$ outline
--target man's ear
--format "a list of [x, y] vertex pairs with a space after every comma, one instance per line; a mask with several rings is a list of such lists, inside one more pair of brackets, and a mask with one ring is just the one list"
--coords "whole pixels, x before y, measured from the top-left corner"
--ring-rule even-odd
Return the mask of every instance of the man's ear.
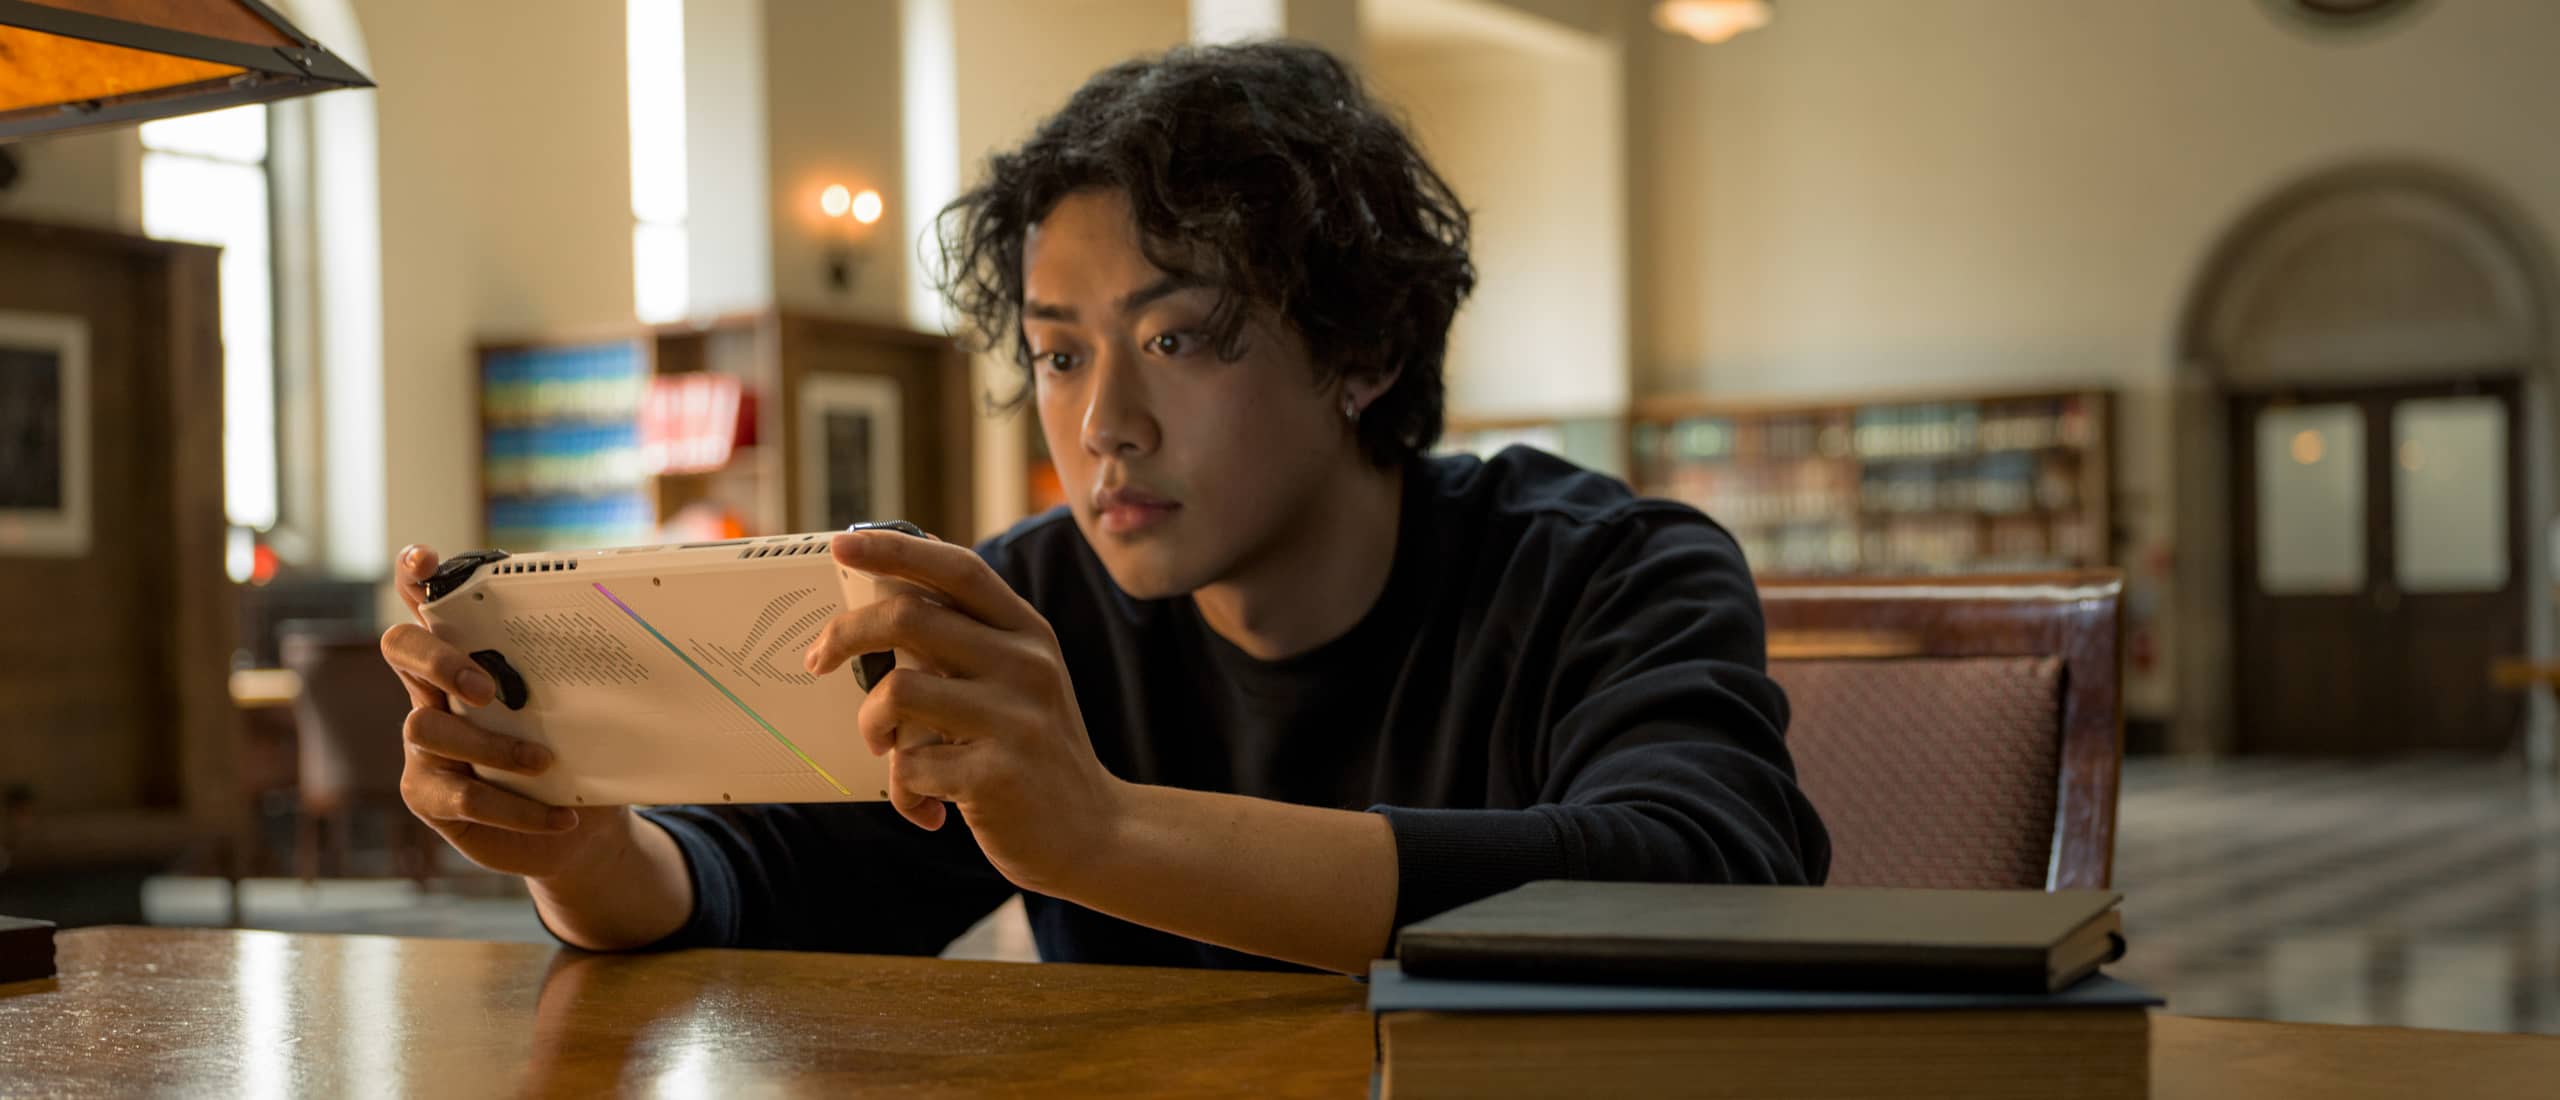
[[1400, 375], [1400, 368], [1374, 374], [1348, 377], [1343, 384], [1345, 394], [1364, 412], [1381, 396], [1392, 387]]

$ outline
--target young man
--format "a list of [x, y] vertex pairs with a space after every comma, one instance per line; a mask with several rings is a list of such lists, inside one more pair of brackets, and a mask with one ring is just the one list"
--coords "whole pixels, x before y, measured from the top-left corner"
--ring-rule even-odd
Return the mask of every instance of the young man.
[[[837, 560], [935, 592], [844, 611], [807, 655], [827, 675], [859, 653], [899, 648], [924, 658], [890, 674], [847, 721], [895, 763], [891, 803], [580, 811], [537, 805], [472, 778], [467, 763], [538, 773], [544, 750], [471, 727], [447, 711], [448, 695], [485, 700], [494, 689], [466, 657], [414, 625], [394, 628], [383, 647], [413, 693], [403, 791], [411, 808], [474, 861], [526, 877], [543, 918], [564, 941], [594, 949], [713, 945], [933, 953], [1012, 893], [1024, 892], [1043, 957], [1058, 961], [1362, 971], [1404, 923], [1537, 878], [1588, 878], [1803, 884], [1823, 881], [1829, 844], [1784, 749], [1785, 698], [1765, 674], [1758, 600], [1734, 541], [1699, 514], [1526, 449], [1490, 460], [1423, 457], [1441, 429], [1446, 329], [1472, 283], [1465, 212], [1415, 148], [1336, 59], [1306, 46], [1267, 44], [1177, 50], [1100, 73], [942, 216], [945, 290], [983, 339], [1014, 350], [1071, 502], [970, 550], [892, 534], [839, 535]], [[434, 571], [434, 553], [411, 547], [398, 564], [408, 588]]]

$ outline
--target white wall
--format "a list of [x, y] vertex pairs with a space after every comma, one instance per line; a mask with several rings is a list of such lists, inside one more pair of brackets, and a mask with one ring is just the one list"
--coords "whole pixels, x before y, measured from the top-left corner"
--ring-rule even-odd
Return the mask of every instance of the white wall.
[[773, 209], [769, 204], [767, 6], [764, 0], [695, 0], [684, 5], [684, 43], [689, 311], [700, 316], [764, 308], [774, 302]]
[[386, 472], [382, 489], [388, 547], [427, 541], [450, 553], [480, 537], [473, 345], [481, 337], [633, 320], [623, 0], [549, 0], [533, 4], [495, 0], [356, 0], [356, 10], [370, 47], [379, 143]]
[[[1039, 120], [1056, 111], [1088, 77], [1114, 63], [1181, 44], [1188, 34], [1187, 0], [910, 0], [906, 8], [912, 20], [925, 5], [939, 9], [925, 16], [944, 20], [951, 46], [949, 133], [942, 135], [908, 134], [910, 149], [947, 149], [956, 154], [956, 170], [944, 176], [937, 166], [912, 166], [909, 179], [942, 178], [961, 188], [980, 180], [989, 155], [1020, 143]], [[1027, 412], [981, 423], [975, 451], [979, 532], [992, 534], [1024, 515], [1026, 435], [1033, 430]], [[980, 391], [1002, 396], [1016, 392], [1024, 378], [1008, 354], [978, 359], [976, 381]], [[936, 209], [951, 195], [912, 194], [920, 214]], [[922, 110], [908, 117], [933, 117], [941, 112]]]
[[[632, 309], [623, 0], [547, 0], [540, 4], [453, 0], [430, 6], [395, 0], [356, 0], [378, 82], [384, 287], [385, 520], [390, 548], [418, 540], [455, 550], [478, 536], [472, 345], [478, 337], [630, 322]], [[897, 319], [911, 268], [902, 222], [941, 200], [904, 193], [900, 113], [902, 5], [895, 0], [763, 0], [772, 293], [783, 306]], [[955, 179], [973, 179], [988, 152], [1017, 140], [1098, 67], [1181, 41], [1187, 29], [1182, 0], [931, 0], [952, 4]], [[821, 283], [824, 240], [806, 218], [827, 181], [880, 189], [890, 202], [849, 303]], [[984, 530], [1021, 513], [1021, 420], [985, 425], [979, 462]], [[984, 381], [1008, 388], [1014, 380], [1009, 362]], [[720, 232], [716, 215], [694, 230]]]
[[1419, 144], [1471, 214], [1479, 287], [1453, 323], [1447, 371], [1451, 417], [1615, 415], [1628, 401], [1629, 353], [1622, 89], [1617, 52], [1606, 40], [1559, 31], [1532, 49], [1465, 39], [1373, 49], [1368, 76], [1377, 93], [1405, 116]]
[[[2119, 480], [2135, 558], [2174, 537], [2168, 409], [2179, 314], [2209, 250], [2242, 212], [2289, 181], [2337, 163], [2380, 156], [2423, 160], [2469, 176], [2513, 199], [2546, 235], [2560, 224], [2560, 144], [2549, 137], [2550, 106], [2560, 102], [2560, 4], [2526, 0], [2426, 4], [2401, 25], [2377, 34], [2318, 34], [2276, 19], [2265, 4], [2193, 0], [2097, 5], [2024, 0], [1936, 0], [1925, 4], [1795, 0], [1770, 27], [1710, 48], [1659, 34], [1639, 36], [1633, 117], [1638, 222], [1635, 351], [1638, 392], [1840, 395], [1904, 388], [2114, 386], [2123, 391]], [[2157, 710], [2174, 685], [2139, 681], [2136, 703]]]
[[0, 216], [140, 232], [139, 137], [131, 126], [103, 132], [16, 143], [6, 147], [19, 161], [19, 177], [10, 191], [0, 193]]
[[[787, 309], [847, 314], [900, 323], [914, 252], [903, 228], [911, 200], [902, 178], [900, 5], [897, 0], [766, 0], [766, 100], [768, 113], [772, 284], [775, 300]], [[878, 190], [887, 204], [883, 219], [865, 232], [846, 219], [827, 219], [819, 209], [819, 194], [836, 182], [853, 191]], [[825, 281], [826, 255], [832, 244], [856, 234], [860, 266], [849, 292], [837, 292]]]
[[1959, 0], [1893, 5], [1817, 0], [1785, 6], [1773, 26], [1712, 48], [1649, 35], [1661, 77], [1649, 144], [1659, 150], [1653, 214], [1684, 230], [1661, 246], [1696, 278], [1667, 286], [1640, 345], [1648, 389], [1858, 390], [1906, 370], [1922, 378], [2045, 383], [2060, 374], [2102, 379], [2159, 371], [2172, 317], [2206, 247], [2243, 207], [2290, 178], [2344, 158], [2382, 153], [2422, 155], [2500, 183], [2560, 225], [2560, 144], [2540, 139], [2534, 104], [2560, 102], [2560, 72], [2542, 62], [2560, 38], [2560, 5], [2524, 0], [2429, 5], [2400, 31], [2372, 39], [2312, 36], [2275, 21], [2261, 5], [2187, 0], [2121, 5], [2055, 5], [2036, 0]]
[[1648, 183], [1640, 389], [1848, 393], [1898, 382], [2016, 384], [2163, 378], [2175, 318], [2206, 251], [2241, 211], [2288, 180], [2347, 158], [2413, 155], [2471, 174], [2510, 194], [2546, 226], [2560, 226], [2560, 144], [2547, 137], [2548, 106], [2560, 102], [2560, 70], [2545, 62], [2560, 39], [2560, 5], [2531, 0], [2431, 4], [2393, 34], [2347, 38], [2307, 34], [2274, 20], [2262, 5], [2205, 0], [2074, 6], [2033, 0], [1956, 0], [1894, 5], [1809, 0], [1785, 5], [1771, 27], [1711, 48], [1657, 34], [1644, 36], [1653, 83], [1638, 150]]
[[[1480, 4], [1510, 9], [1518, 13], [1547, 21], [1558, 26], [1594, 35], [1609, 35], [1623, 25], [1617, 8], [1604, 0], [1475, 0]], [[1368, 0], [1369, 4], [1392, 3], [1398, 0]], [[1632, 25], [1641, 26], [1644, 21], [1640, 13]]]
[[1220, 43], [1277, 37], [1315, 43], [1356, 65], [1361, 59], [1363, 44], [1361, 29], [1362, 0], [1188, 0], [1189, 40], [1200, 43]]
[[1055, 112], [1091, 75], [1120, 61], [1159, 52], [1186, 41], [1189, 29], [1188, 0], [952, 0], [957, 126], [963, 185], [976, 182], [989, 155], [1020, 143], [1040, 120]]

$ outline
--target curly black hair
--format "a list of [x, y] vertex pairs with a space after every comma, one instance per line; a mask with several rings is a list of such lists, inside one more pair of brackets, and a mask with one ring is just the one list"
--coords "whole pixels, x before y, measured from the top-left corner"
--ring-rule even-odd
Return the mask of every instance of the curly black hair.
[[[1318, 386], [1342, 376], [1395, 379], [1360, 415], [1359, 437], [1366, 457], [1384, 468], [1429, 450], [1444, 428], [1444, 356], [1452, 317], [1476, 281], [1468, 249], [1470, 217], [1397, 120], [1366, 93], [1350, 67], [1320, 48], [1287, 41], [1187, 47], [1119, 64], [1093, 77], [1017, 149], [991, 157], [984, 181], [946, 206], [935, 218], [939, 289], [970, 328], [978, 351], [1007, 346], [1027, 373], [1030, 351], [1020, 329], [1027, 234], [1064, 196], [1090, 187], [1118, 189], [1128, 196], [1148, 260], [1170, 274], [1202, 279], [1221, 291], [1206, 327], [1222, 359], [1238, 359], [1251, 311], [1265, 307], [1295, 328], [1317, 366]], [[1005, 403], [1018, 408], [1029, 392], [1028, 383]]]

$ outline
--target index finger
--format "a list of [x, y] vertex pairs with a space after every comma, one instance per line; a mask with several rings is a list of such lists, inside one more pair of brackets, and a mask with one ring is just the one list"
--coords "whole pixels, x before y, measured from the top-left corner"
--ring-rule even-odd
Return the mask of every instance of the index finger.
[[842, 567], [907, 581], [943, 595], [962, 613], [1001, 630], [1025, 629], [1040, 618], [971, 548], [889, 531], [859, 531], [835, 534], [831, 546], [832, 558]]
[[474, 660], [424, 627], [413, 624], [398, 624], [387, 630], [380, 645], [384, 656], [393, 668], [441, 692], [483, 706], [496, 699], [496, 682]]
[[425, 581], [434, 575], [440, 560], [435, 550], [420, 544], [413, 544], [406, 547], [396, 556], [394, 574], [395, 587], [403, 603], [414, 617], [425, 598]]

